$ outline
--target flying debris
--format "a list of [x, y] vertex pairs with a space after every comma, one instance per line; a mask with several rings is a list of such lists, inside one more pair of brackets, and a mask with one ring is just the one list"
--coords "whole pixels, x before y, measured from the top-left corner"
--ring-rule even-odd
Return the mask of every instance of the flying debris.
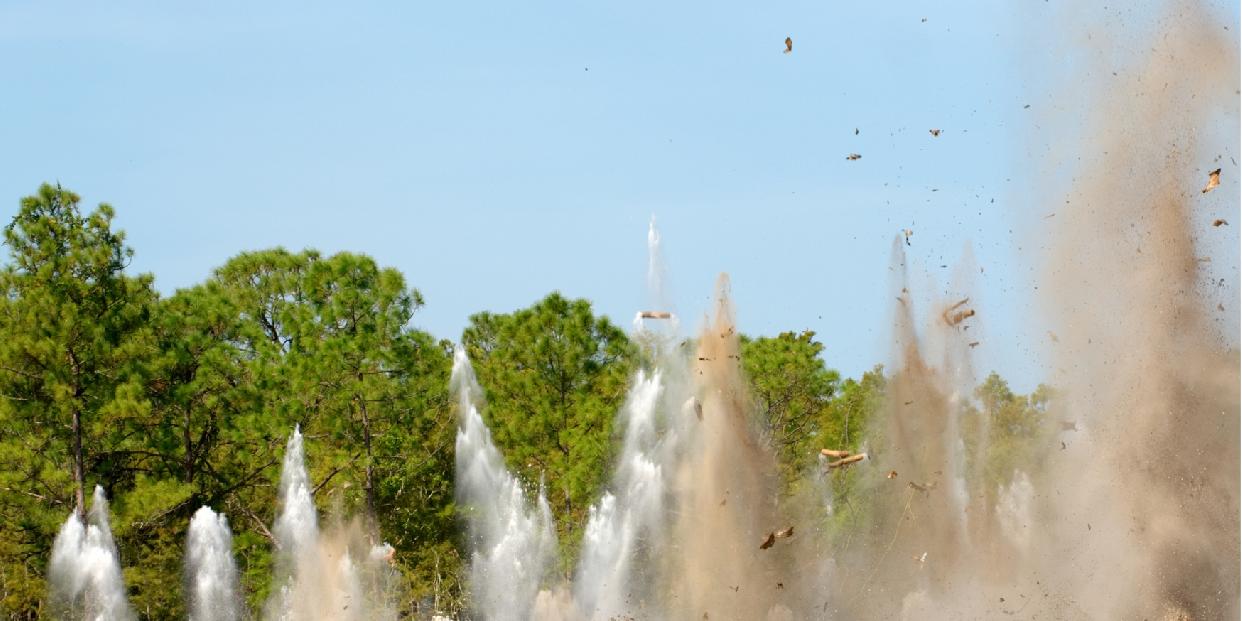
[[1212, 224], [1214, 227], [1218, 227], [1224, 225], [1228, 225], [1227, 221], [1223, 219], [1215, 219]]
[[759, 549], [764, 550], [772, 547], [777, 539], [793, 537], [794, 531], [794, 526], [790, 526], [785, 529], [777, 531], [770, 532], [761, 544]]
[[972, 317], [976, 314], [976, 311], [972, 309], [967, 309], [955, 313], [951, 316], [946, 318], [950, 326], [956, 326], [966, 319]]
[[865, 453], [847, 456], [827, 464], [829, 469], [833, 469], [840, 468], [854, 464], [867, 458]]
[[376, 561], [387, 561], [390, 565], [394, 563], [396, 549], [388, 543], [384, 543], [373, 547], [372, 548], [369, 555], [371, 560]]
[[930, 482], [925, 484], [921, 484], [911, 481], [907, 483], [910, 488], [923, 493], [927, 493], [932, 490], [936, 488], [936, 482]]
[[821, 449], [821, 454], [834, 459], [851, 456], [851, 451], [841, 450], [825, 449]]
[[1220, 177], [1221, 169], [1219, 168], [1209, 173], [1209, 179], [1205, 188], [1200, 192], [1206, 193], [1214, 189], [1220, 185]]
[[969, 298], [964, 298], [946, 309], [942, 314], [942, 318], [946, 324], [952, 327], [957, 326], [966, 319], [975, 315], [977, 311], [967, 308], [959, 311], [957, 310], [969, 302]]
[[852, 153], [848, 155], [847, 154], [846, 159], [850, 161], [854, 161], [860, 159], [862, 156], [856, 153]]
[[1059, 339], [1056, 334], [1052, 331], [1048, 331], [1047, 333], [1050, 339], [1053, 343], [1059, 343]]
[[854, 133], [854, 135], [859, 135], [859, 133], [860, 133], [858, 128], [855, 128]]
[[638, 314], [641, 318], [654, 319], [669, 319], [673, 316], [671, 312], [663, 311], [642, 311]]
[[898, 477], [898, 473], [894, 470], [890, 470], [886, 475], [887, 480], [888, 479], [894, 479]]
[[979, 341], [973, 341], [969, 343], [968, 344], [969, 347], [973, 348], [977, 347], [980, 343]]
[[[903, 233], [906, 245], [910, 247], [910, 237], [915, 233], [910, 229], [903, 229]], [[903, 293], [905, 292], [903, 288]]]
[[785, 40], [785, 48], [784, 53], [787, 54], [791, 53], [793, 44], [792, 39], [788, 36]]
[[942, 130], [938, 129], [930, 129], [929, 131], [932, 136], [934, 137], [938, 137], [941, 133]]
[[1078, 431], [1076, 421], [1060, 421], [1061, 430], [1066, 431]]

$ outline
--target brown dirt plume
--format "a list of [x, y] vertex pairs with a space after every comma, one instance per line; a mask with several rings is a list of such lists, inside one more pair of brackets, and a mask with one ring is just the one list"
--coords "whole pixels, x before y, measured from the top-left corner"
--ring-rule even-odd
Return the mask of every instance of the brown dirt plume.
[[[871, 505], [865, 539], [841, 559], [850, 570], [839, 574], [832, 609], [848, 618], [900, 618], [912, 592], [933, 599], [950, 598], [953, 580], [963, 571], [966, 532], [965, 501], [961, 492], [963, 455], [958, 441], [961, 387], [956, 386], [955, 371], [968, 368], [965, 324], [950, 325], [941, 318], [960, 300], [944, 301], [929, 313], [922, 332], [910, 290], [904, 248], [900, 236], [893, 241], [890, 266], [894, 304], [892, 369], [883, 403], [868, 432], [872, 462], [858, 472], [863, 501]], [[933, 342], [943, 366], [935, 367], [924, 350], [927, 342]]]
[[767, 550], [758, 549], [768, 531], [786, 526], [777, 522], [775, 507], [775, 464], [772, 455], [757, 439], [753, 410], [740, 370], [738, 338], [726, 275], [717, 282], [717, 310], [698, 338], [698, 351], [690, 372], [703, 413], [699, 428], [676, 475], [674, 491], [679, 509], [675, 528], [670, 607], [680, 619], [763, 619], [771, 609], [778, 581], [778, 566], [786, 540]]
[[1204, 280], [1212, 266], [1195, 260], [1212, 219], [1201, 208], [1202, 169], [1212, 162], [1219, 122], [1237, 129], [1237, 43], [1195, 3], [1174, 2], [1157, 28], [1153, 44], [1126, 76], [1084, 93], [1082, 79], [1073, 84], [1090, 115], [1081, 142], [1073, 147], [1082, 159], [1049, 233], [1053, 242], [1044, 282], [1053, 330], [1060, 336], [1053, 355], [1068, 409], [1084, 426], [1085, 445], [1049, 466], [1056, 497], [1049, 495], [1048, 551], [1041, 568], [1051, 576], [1061, 566], [1060, 587], [1073, 594], [1072, 616], [1100, 618], [1152, 618], [1167, 609], [1180, 610], [1196, 620], [1239, 617], [1239, 349], [1213, 327]]

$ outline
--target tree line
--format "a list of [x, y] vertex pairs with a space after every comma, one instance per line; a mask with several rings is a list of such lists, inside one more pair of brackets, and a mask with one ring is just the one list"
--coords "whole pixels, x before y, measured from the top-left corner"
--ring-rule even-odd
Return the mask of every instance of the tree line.
[[[404, 613], [459, 609], [463, 602], [461, 529], [453, 497], [455, 415], [448, 387], [453, 344], [411, 326], [424, 300], [399, 272], [361, 254], [272, 249], [238, 254], [197, 285], [161, 296], [150, 275], [130, 273], [132, 250], [112, 224], [115, 210], [105, 204], [85, 214], [78, 196], [58, 186], [42, 185], [3, 229], [8, 259], [0, 273], [0, 554], [0, 609], [8, 619], [38, 619], [47, 615], [45, 572], [52, 542], [66, 515], [84, 512], [89, 489], [101, 484], [112, 501], [113, 526], [131, 602], [142, 618], [184, 618], [181, 566], [186, 529], [193, 511], [206, 504], [228, 514], [234, 533], [234, 551], [252, 610], [268, 596], [276, 491], [285, 439], [294, 425], [302, 425], [316, 501], [324, 515], [357, 516], [394, 547]], [[528, 481], [544, 480], [562, 541], [576, 541], [618, 450], [614, 420], [633, 370], [642, 363], [642, 349], [587, 301], [553, 293], [523, 310], [473, 315], [460, 338], [486, 391], [488, 423], [512, 470]], [[880, 366], [856, 379], [843, 379], [824, 362], [824, 347], [811, 331], [742, 339], [742, 361], [756, 406], [765, 419], [786, 486], [794, 487], [821, 446], [857, 449], [884, 393], [886, 375]], [[986, 428], [1017, 438], [1040, 433], [1028, 420], [1047, 398], [1016, 395], [993, 373], [977, 394], [983, 413], [1005, 423]], [[989, 458], [989, 467], [1002, 473], [1015, 450]]]

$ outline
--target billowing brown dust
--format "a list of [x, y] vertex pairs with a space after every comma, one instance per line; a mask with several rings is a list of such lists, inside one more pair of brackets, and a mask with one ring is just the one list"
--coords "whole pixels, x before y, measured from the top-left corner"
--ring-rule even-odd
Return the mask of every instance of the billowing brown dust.
[[[1237, 344], [1213, 323], [1218, 282], [1212, 263], [1195, 260], [1207, 250], [1196, 236], [1219, 233], [1200, 207], [1202, 176], [1213, 155], [1205, 141], [1221, 117], [1237, 124], [1237, 50], [1231, 38], [1201, 11], [1174, 4], [1130, 76], [1086, 91], [1075, 82], [1077, 104], [1063, 126], [1080, 123], [1087, 108], [1086, 130], [1070, 148], [1078, 157], [1063, 199], [1054, 188], [1067, 170], [1049, 170], [1047, 203], [1058, 215], [1045, 221], [1041, 313], [1030, 318], [1051, 336], [1054, 398], [1036, 442], [1043, 442], [1003, 481], [986, 477], [988, 420], [968, 419], [971, 329], [986, 321], [985, 309], [958, 322], [942, 319], [969, 307], [952, 298], [918, 315], [908, 292], [902, 241], [894, 241], [895, 353], [884, 404], [870, 435], [870, 459], [860, 465], [854, 503], [868, 503], [868, 518], [857, 540], [814, 552], [801, 542], [768, 556], [753, 549], [762, 534], [785, 519], [812, 535], [814, 516], [782, 514], [771, 491], [769, 455], [753, 443], [733, 356], [737, 354], [728, 304], [700, 339], [699, 368], [705, 409], [702, 457], [687, 464], [678, 482], [693, 497], [676, 526], [682, 542], [678, 618], [763, 618], [994, 618], [1011, 615], [1032, 619], [1161, 618], [1228, 619], [1239, 615], [1239, 356]], [[831, 579], [808, 585], [807, 575]], [[1226, 320], [1237, 323], [1235, 305]]]
[[678, 549], [670, 575], [675, 576], [670, 607], [681, 618], [763, 618], [770, 606], [780, 578], [776, 571], [782, 548], [759, 550], [765, 534], [777, 526], [774, 502], [774, 460], [757, 441], [749, 402], [740, 373], [738, 340], [731, 303], [727, 295], [728, 281], [721, 277], [716, 315], [701, 333], [691, 375], [702, 411], [701, 426], [675, 476], [674, 489], [681, 509], [674, 525], [674, 544]]
[[[1228, 235], [1200, 205], [1234, 186], [1199, 192], [1214, 153], [1215, 122], [1237, 127], [1238, 52], [1233, 37], [1198, 7], [1175, 2], [1121, 78], [1090, 83], [1077, 77], [1066, 91], [1065, 116], [1042, 119], [1071, 154], [1037, 173], [1047, 210], [1034, 244], [1044, 252], [1027, 258], [1041, 266], [1039, 312], [1030, 317], [1035, 334], [1049, 333], [1052, 397], [1027, 451], [1002, 472], [991, 471], [990, 421], [972, 406], [975, 378], [969, 360], [987, 316], [966, 276], [953, 283], [955, 296], [919, 310], [910, 294], [902, 238], [893, 244], [894, 354], [888, 367], [885, 399], [867, 435], [868, 460], [852, 465], [854, 485], [840, 488], [841, 475], [811, 476], [826, 502], [781, 502], [774, 464], [740, 376], [738, 339], [724, 279], [716, 315], [703, 331], [689, 372], [702, 417], [674, 474], [669, 555], [656, 563], [664, 619], [1181, 619], [1231, 619], [1239, 616], [1239, 352], [1234, 333], [1214, 321], [1238, 322], [1236, 303], [1215, 309], [1223, 285], [1222, 264], [1196, 260], [1211, 248], [1200, 236]], [[858, 516], [848, 530], [823, 530], [825, 505]], [[1098, 73], [1107, 74], [1118, 60], [1105, 34], [1090, 44], [1109, 49]], [[792, 524], [796, 534], [760, 549], [766, 535]], [[1089, 53], [1074, 71], [1091, 73]], [[968, 255], [959, 274], [972, 274], [975, 267]], [[1228, 291], [1237, 296], [1236, 266]]]
[[[1066, 408], [1081, 420], [1089, 441], [1048, 467], [1058, 507], [1047, 527], [1055, 552], [1074, 562], [1062, 581], [1078, 595], [1075, 611], [1094, 618], [1135, 618], [1173, 607], [1195, 619], [1237, 618], [1239, 594], [1239, 349], [1214, 326], [1216, 287], [1203, 287], [1205, 277], [1216, 280], [1218, 267], [1195, 259], [1212, 247], [1199, 237], [1214, 233], [1199, 187], [1219, 146], [1220, 122], [1236, 129], [1238, 60], [1235, 40], [1199, 6], [1176, 2], [1158, 26], [1159, 37], [1132, 71], [1132, 76], [1091, 93], [1089, 129], [1074, 152], [1084, 153], [1084, 163], [1049, 234], [1054, 241], [1045, 276], [1052, 329], [1059, 335], [1054, 361], [1062, 374], [1053, 381], [1066, 391]], [[1234, 305], [1227, 321], [1238, 324]]]

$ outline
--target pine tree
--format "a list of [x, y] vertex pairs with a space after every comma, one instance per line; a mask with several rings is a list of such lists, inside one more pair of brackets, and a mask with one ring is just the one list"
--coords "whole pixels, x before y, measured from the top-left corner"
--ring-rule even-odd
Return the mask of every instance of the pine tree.
[[[0, 509], [6, 522], [17, 525], [16, 536], [5, 544], [35, 554], [19, 571], [39, 577], [58, 522], [71, 510], [84, 516], [86, 487], [98, 483], [110, 489], [132, 478], [132, 463], [143, 449], [133, 445], [132, 423], [148, 411], [141, 385], [141, 361], [149, 345], [149, 315], [155, 296], [150, 275], [128, 276], [124, 271], [132, 254], [121, 232], [112, 230], [113, 209], [105, 204], [85, 216], [80, 212], [78, 196], [62, 188], [44, 184], [35, 195], [22, 199], [19, 212], [3, 232], [11, 260], [0, 273], [0, 424], [0, 453], [7, 465], [0, 474]], [[4, 601], [5, 607], [27, 611], [39, 608], [36, 601]]]

